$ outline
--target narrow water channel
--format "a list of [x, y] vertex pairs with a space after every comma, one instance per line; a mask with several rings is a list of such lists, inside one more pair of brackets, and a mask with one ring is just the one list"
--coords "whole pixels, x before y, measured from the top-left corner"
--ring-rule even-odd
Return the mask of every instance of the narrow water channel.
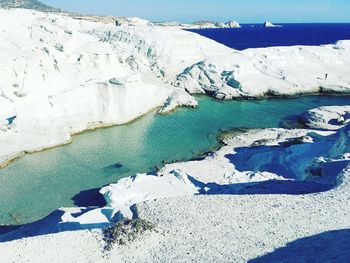
[[277, 99], [254, 101], [229, 101], [223, 102], [204, 97], [199, 97], [199, 109], [180, 109], [168, 115], [162, 116], [151, 113], [131, 124], [88, 132], [75, 136], [72, 144], [38, 153], [24, 156], [9, 166], [0, 170], [0, 224], [21, 224], [31, 222], [45, 216], [52, 211], [60, 207], [84, 206], [84, 194], [91, 194], [85, 190], [100, 188], [107, 184], [115, 182], [120, 178], [132, 175], [138, 172], [148, 172], [157, 166], [161, 166], [163, 161], [188, 160], [201, 153], [219, 146], [216, 137], [220, 130], [224, 130], [232, 128], [257, 128], [280, 127], [283, 120], [292, 115], [296, 115], [312, 108], [327, 105], [343, 105], [350, 104], [350, 97], [310, 96], [292, 99]]

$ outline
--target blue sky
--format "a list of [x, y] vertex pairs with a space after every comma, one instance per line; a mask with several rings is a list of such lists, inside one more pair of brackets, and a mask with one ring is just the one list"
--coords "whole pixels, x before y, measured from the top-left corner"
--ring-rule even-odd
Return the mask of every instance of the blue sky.
[[99, 14], [123, 16], [138, 16], [153, 21], [175, 21], [190, 22], [204, 19], [221, 21], [236, 20], [242, 23], [257, 22], [259, 23], [268, 20], [274, 22], [350, 22], [350, 0], [42, 0], [44, 3], [71, 11]]

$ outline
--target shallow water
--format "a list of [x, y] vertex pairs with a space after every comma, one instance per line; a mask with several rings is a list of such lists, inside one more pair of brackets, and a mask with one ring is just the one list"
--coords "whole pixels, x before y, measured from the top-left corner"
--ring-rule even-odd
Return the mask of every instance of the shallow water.
[[310, 96], [292, 99], [277, 99], [254, 101], [231, 101], [223, 102], [204, 97], [199, 98], [199, 108], [195, 110], [191, 109], [180, 109], [168, 115], [162, 116], [152, 113], [131, 124], [88, 132], [74, 137], [72, 144], [42, 152], [25, 156], [9, 166], [0, 170], [0, 224], [11, 224], [28, 223], [43, 217], [58, 207], [68, 207], [76, 205], [91, 205], [85, 198], [95, 192], [84, 192], [116, 181], [120, 178], [132, 175], [138, 172], [146, 172], [153, 170], [155, 166], [161, 166], [163, 161], [169, 162], [182, 159], [190, 159], [206, 151], [218, 146], [216, 137], [220, 130], [226, 130], [230, 128], [257, 128], [280, 127], [283, 120], [292, 115], [300, 114], [306, 110], [324, 105], [345, 105], [350, 103], [350, 97], [315, 97]]

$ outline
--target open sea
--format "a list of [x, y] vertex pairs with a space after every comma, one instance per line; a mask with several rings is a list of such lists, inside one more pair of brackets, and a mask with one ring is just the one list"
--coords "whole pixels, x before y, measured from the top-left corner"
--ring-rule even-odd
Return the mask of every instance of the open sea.
[[242, 50], [250, 48], [255, 48], [277, 46], [310, 45], [332, 44], [340, 40], [350, 40], [350, 23], [345, 24], [279, 24], [283, 27], [266, 28], [258, 24], [246, 24], [242, 25], [242, 28], [226, 29], [203, 29], [187, 30], [189, 31], [198, 33], [203, 36], [210, 38], [227, 46], [238, 50]]

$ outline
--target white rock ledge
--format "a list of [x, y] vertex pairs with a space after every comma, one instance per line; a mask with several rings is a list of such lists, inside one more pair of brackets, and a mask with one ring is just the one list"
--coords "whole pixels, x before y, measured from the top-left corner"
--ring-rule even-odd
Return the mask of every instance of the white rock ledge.
[[326, 106], [322, 107], [308, 111], [303, 117], [302, 119], [305, 123], [305, 124], [311, 128], [333, 130], [337, 130], [343, 127], [350, 122], [350, 106]]

